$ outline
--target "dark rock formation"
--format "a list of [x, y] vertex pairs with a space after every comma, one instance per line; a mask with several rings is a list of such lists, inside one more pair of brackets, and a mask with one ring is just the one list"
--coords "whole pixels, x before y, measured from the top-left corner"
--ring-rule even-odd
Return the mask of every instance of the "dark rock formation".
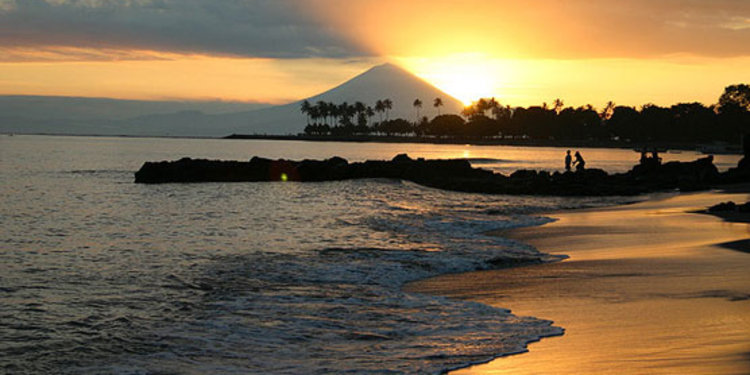
[[645, 183], [651, 186], [651, 190], [657, 190], [675, 188], [685, 191], [703, 190], [720, 181], [721, 175], [713, 163], [713, 156], [709, 156], [692, 162], [670, 162], [663, 164], [639, 164], [626, 174], [636, 181]]
[[611, 175], [599, 169], [589, 169], [575, 172], [553, 173], [530, 170], [519, 170], [508, 176], [472, 167], [466, 159], [436, 160], [413, 159], [405, 154], [400, 154], [390, 161], [367, 161], [359, 163], [351, 163], [339, 157], [323, 160], [305, 160], [301, 161], [273, 160], [255, 157], [248, 162], [200, 160], [185, 158], [172, 162], [146, 162], [135, 175], [136, 183], [213, 182], [294, 181], [311, 182], [371, 178], [384, 178], [401, 179], [436, 188], [456, 191], [501, 194], [557, 195], [633, 195], [653, 191], [675, 189], [686, 190], [697, 190], [727, 182], [750, 181], [750, 171], [746, 174], [735, 172], [718, 173], [711, 156], [688, 163], [672, 162], [661, 165], [637, 166], [627, 173]]
[[750, 202], [743, 203], [741, 204], [737, 204], [731, 200], [727, 202], [723, 202], [710, 207], [708, 210], [709, 213], [724, 213], [729, 212], [750, 213]]

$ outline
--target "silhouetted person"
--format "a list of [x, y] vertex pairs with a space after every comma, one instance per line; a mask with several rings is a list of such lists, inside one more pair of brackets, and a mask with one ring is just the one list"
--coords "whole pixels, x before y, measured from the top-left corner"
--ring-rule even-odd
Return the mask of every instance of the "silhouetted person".
[[567, 171], [571, 171], [571, 166], [572, 160], [571, 151], [569, 150], [567, 150], [565, 158], [565, 170]]
[[585, 162], [580, 153], [578, 150], [575, 154], [575, 160], [573, 161], [573, 165], [575, 165], [576, 169], [576, 171], [580, 171], [584, 170], [585, 166]]
[[641, 165], [645, 165], [647, 164], [649, 159], [645, 150], [643, 150], [642, 152], [641, 150], [640, 163]]
[[654, 150], [653, 152], [652, 150], [652, 157], [653, 161], [656, 165], [660, 165], [662, 160], [658, 155], [658, 151]]

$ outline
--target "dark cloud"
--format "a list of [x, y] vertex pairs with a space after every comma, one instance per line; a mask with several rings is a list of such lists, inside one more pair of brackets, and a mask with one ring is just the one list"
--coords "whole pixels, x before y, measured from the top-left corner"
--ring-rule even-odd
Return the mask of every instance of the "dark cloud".
[[345, 38], [343, 33], [316, 22], [304, 14], [302, 1], [255, 0], [29, 0], [0, 0], [0, 46], [7, 48], [41, 48], [53, 46], [78, 48], [155, 50], [182, 53], [198, 53], [277, 58], [342, 57], [368, 55], [366, 51]]
[[315, 57], [338, 58], [419, 54], [423, 46], [441, 46], [446, 53], [479, 39], [486, 40], [489, 52], [507, 52], [509, 56], [557, 58], [609, 58], [658, 57], [671, 54], [684, 54], [715, 57], [750, 56], [750, 0], [525, 0], [309, 0], [0, 0], [0, 61], [73, 59], [82, 60], [160, 58], [149, 51], [277, 58], [302, 58]]

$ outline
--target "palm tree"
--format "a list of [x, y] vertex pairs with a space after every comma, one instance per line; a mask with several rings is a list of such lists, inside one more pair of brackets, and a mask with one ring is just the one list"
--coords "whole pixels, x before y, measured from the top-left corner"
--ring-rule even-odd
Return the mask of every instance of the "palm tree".
[[510, 106], [503, 106], [499, 104], [501, 103], [495, 102], [495, 106], [492, 107], [491, 111], [495, 120], [501, 120], [499, 119], [509, 120], [511, 117], [512, 111]]
[[377, 100], [375, 106], [375, 112], [377, 112], [379, 114], [380, 118], [380, 124], [383, 121], [382, 114], [385, 110], [385, 106], [383, 101], [381, 100]]
[[366, 107], [364, 103], [359, 101], [356, 101], [352, 107], [353, 112], [353, 116], [357, 119], [356, 121], [357, 125], [361, 125], [359, 124], [365, 125], [366, 123]]
[[308, 100], [304, 100], [301, 105], [301, 112], [305, 114], [307, 118], [307, 123], [309, 126], [310, 122], [310, 114], [312, 107]]
[[560, 99], [558, 98], [553, 101], [554, 110], [558, 115], [561, 111], [564, 105], [564, 102]]
[[608, 120], [612, 115], [616, 106], [614, 102], [612, 101], [608, 101], [605, 107], [600, 115], [601, 119]]
[[308, 112], [309, 117], [311, 117], [316, 124], [317, 122], [317, 120], [321, 117], [320, 113], [320, 109], [316, 106], [311, 106], [310, 110]]
[[496, 97], [492, 97], [487, 103], [487, 106], [490, 111], [493, 112], [500, 106], [499, 102], [494, 98]]
[[480, 98], [475, 104], [475, 114], [481, 115], [485, 115], [486, 111], [486, 110], [490, 108], [489, 103], [489, 101], [483, 98]]
[[330, 119], [330, 126], [335, 126], [336, 124], [336, 120], [339, 114], [338, 107], [335, 103], [331, 102], [327, 102], [327, 114]]
[[393, 107], [393, 103], [391, 99], [386, 98], [386, 99], [383, 100], [383, 105], [385, 110], [386, 116], [386, 120], [390, 119], [389, 118], [389, 112], [392, 108]]
[[419, 99], [415, 99], [413, 103], [414, 108], [415, 106], [416, 112], [416, 120], [418, 123], [420, 116], [420, 110], [422, 107], [423, 102]]
[[319, 117], [322, 118], [324, 123], [327, 123], [329, 112], [329, 110], [328, 103], [323, 101], [318, 101], [315, 106], [316, 109], [317, 107]]
[[438, 117], [440, 114], [440, 107], [443, 106], [443, 102], [441, 98], [438, 97], [434, 99], [433, 105], [437, 110]]
[[368, 106], [367, 106], [365, 114], [366, 114], [367, 118], [367, 123], [368, 127], [370, 123], [370, 119], [375, 115], [375, 112], [372, 107]]
[[347, 125], [348, 123], [348, 118], [349, 106], [347, 102], [340, 103], [337, 108], [338, 116], [339, 118], [340, 116], [339, 123], [341, 125]]
[[355, 101], [354, 108], [357, 115], [366, 111], [366, 106], [363, 102], [357, 101], [356, 103]]

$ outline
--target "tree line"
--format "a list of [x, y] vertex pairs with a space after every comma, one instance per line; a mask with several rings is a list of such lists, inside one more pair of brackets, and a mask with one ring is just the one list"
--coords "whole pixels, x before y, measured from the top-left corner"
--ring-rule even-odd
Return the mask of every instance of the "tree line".
[[[402, 135], [415, 134], [415, 124], [401, 118], [390, 120], [390, 111], [393, 106], [393, 101], [388, 98], [377, 100], [373, 108], [359, 101], [352, 104], [345, 102], [337, 104], [332, 102], [320, 101], [313, 104], [306, 100], [302, 102], [300, 111], [307, 116], [307, 125], [304, 132], [309, 135], [335, 135], [339, 136], [384, 134], [391, 135], [397, 134]], [[419, 99], [415, 99], [413, 105], [419, 118], [423, 102]], [[443, 106], [442, 98], [435, 98], [432, 105], [437, 109], [439, 115], [439, 108]], [[376, 114], [380, 120], [374, 123], [372, 119]]]
[[[412, 103], [418, 120], [390, 119], [389, 113], [394, 103], [389, 99], [378, 100], [372, 108], [360, 102], [335, 104], [321, 101], [313, 105], [306, 101], [302, 103], [301, 111], [309, 117], [304, 134], [326, 136], [373, 135], [484, 139], [513, 138], [580, 140], [588, 139], [597, 140], [690, 142], [722, 141], [737, 143], [743, 134], [750, 133], [750, 85], [739, 84], [726, 87], [716, 104], [707, 106], [700, 103], [679, 103], [666, 108], [649, 103], [640, 107], [619, 106], [610, 101], [600, 111], [590, 105], [578, 107], [565, 107], [563, 100], [557, 99], [549, 106], [546, 102], [540, 106], [518, 107], [504, 106], [493, 98], [481, 99], [464, 108], [461, 114], [440, 114], [441, 98], [435, 98], [432, 103], [438, 113], [431, 119], [421, 115], [422, 101], [418, 98]], [[377, 113], [379, 121], [371, 121]]]

